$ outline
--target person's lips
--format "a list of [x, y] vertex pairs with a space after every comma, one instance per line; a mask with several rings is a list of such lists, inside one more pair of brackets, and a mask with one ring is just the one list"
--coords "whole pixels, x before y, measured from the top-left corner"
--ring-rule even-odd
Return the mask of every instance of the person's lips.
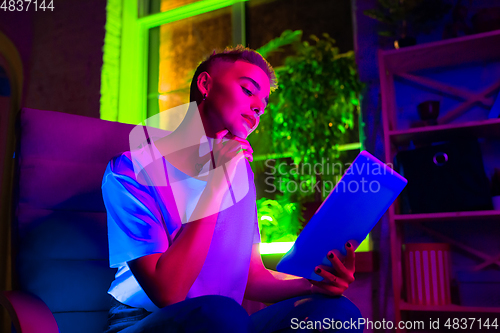
[[253, 129], [257, 121], [255, 117], [251, 115], [242, 114], [243, 117], [249, 122], [250, 128], [252, 128]]

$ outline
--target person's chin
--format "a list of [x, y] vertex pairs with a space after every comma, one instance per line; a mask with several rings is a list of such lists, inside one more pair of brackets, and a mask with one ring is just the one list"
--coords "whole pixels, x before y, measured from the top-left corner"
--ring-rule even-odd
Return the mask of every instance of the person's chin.
[[249, 134], [249, 133], [245, 131], [246, 132], [239, 132], [233, 134], [238, 137], [246, 140]]
[[242, 128], [236, 128], [232, 130], [234, 131], [230, 131], [232, 134], [238, 137], [246, 140], [247, 138], [251, 132], [252, 131], [248, 129], [244, 126], [240, 127]]

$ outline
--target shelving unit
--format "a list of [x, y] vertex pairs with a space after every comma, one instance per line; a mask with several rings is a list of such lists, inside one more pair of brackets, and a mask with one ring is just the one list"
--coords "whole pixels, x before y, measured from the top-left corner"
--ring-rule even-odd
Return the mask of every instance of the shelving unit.
[[388, 135], [392, 143], [399, 145], [406, 144], [410, 141], [421, 144], [426, 144], [447, 139], [454, 136], [470, 137], [485, 136], [491, 138], [500, 138], [500, 119], [487, 119], [489, 120], [476, 121], [459, 124], [450, 124], [424, 127], [420, 128], [414, 128], [403, 130], [389, 130]]
[[417, 223], [431, 220], [435, 222], [459, 221], [464, 220], [469, 220], [473, 219], [479, 221], [491, 220], [500, 221], [500, 211], [492, 210], [487, 210], [485, 211], [452, 212], [437, 213], [421, 214], [396, 214], [392, 217], [396, 223], [404, 223], [413, 222]]
[[[434, 70], [439, 73], [462, 65], [500, 63], [500, 31], [486, 33], [389, 51], [379, 51], [379, 65], [382, 100], [382, 116], [384, 131], [385, 159], [386, 163], [393, 163], [396, 153], [412, 146], [423, 146], [453, 138], [485, 138], [489, 140], [500, 140], [500, 119], [489, 119], [484, 118], [461, 121], [461, 117], [473, 106], [482, 106], [484, 110], [492, 106], [495, 96], [491, 93], [500, 90], [500, 79], [488, 83], [481, 89], [472, 90], [442, 82], [428, 74]], [[399, 200], [388, 211], [391, 245], [392, 275], [393, 281], [396, 322], [402, 320], [408, 312], [500, 313], [500, 307], [475, 307], [452, 304], [439, 306], [426, 306], [410, 304], [403, 299], [404, 290], [402, 252], [402, 246], [404, 239], [404, 226], [409, 224], [431, 234], [435, 238], [448, 242], [454, 247], [467, 252], [485, 262], [476, 267], [483, 268], [490, 264], [500, 266], [500, 254], [486, 254], [445, 235], [434, 232], [421, 224], [466, 222], [482, 223], [494, 221], [500, 222], [500, 211], [481, 211], [434, 213], [430, 214], [401, 214]], [[438, 117], [437, 125], [413, 128], [404, 122], [399, 122], [405, 115], [398, 106], [395, 82], [402, 81], [421, 87], [424, 93], [434, 91], [446, 96], [454, 96], [462, 101]], [[497, 156], [500, 158], [500, 150]]]
[[409, 304], [401, 300], [400, 305], [400, 310], [411, 311], [438, 312], [467, 312], [490, 313], [500, 313], [500, 308], [494, 307], [478, 307], [462, 306], [453, 304], [436, 306], [437, 305], [424, 305], [426, 306]]

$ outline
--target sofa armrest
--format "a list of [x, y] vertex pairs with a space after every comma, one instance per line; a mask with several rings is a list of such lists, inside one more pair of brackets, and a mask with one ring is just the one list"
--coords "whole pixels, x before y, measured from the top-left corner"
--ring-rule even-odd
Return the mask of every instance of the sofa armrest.
[[0, 304], [6, 308], [10, 316], [15, 328], [18, 333], [59, 333], [58, 325], [53, 315], [45, 303], [40, 298], [28, 293], [20, 291], [3, 291], [0, 295]]

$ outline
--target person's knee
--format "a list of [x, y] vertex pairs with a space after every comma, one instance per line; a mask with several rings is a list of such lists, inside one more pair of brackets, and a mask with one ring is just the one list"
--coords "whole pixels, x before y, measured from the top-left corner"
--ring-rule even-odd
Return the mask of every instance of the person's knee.
[[312, 302], [310, 305], [304, 302], [303, 306], [311, 308], [307, 312], [309, 320], [320, 321], [329, 323], [329, 329], [340, 332], [348, 332], [363, 331], [359, 324], [362, 323], [362, 316], [360, 311], [357, 306], [344, 296], [332, 297], [317, 294], [312, 296]]
[[363, 326], [362, 315], [358, 307], [351, 301], [343, 296], [338, 299], [338, 304], [336, 304], [338, 311], [336, 311], [335, 320], [343, 322], [343, 327], [349, 327], [349, 331], [363, 331]]
[[358, 307], [351, 301], [346, 297], [342, 296], [344, 297], [341, 298], [344, 303], [343, 308], [344, 306], [345, 311], [345, 315], [350, 318], [357, 319], [362, 317], [361, 313]]
[[[359, 309], [351, 300], [344, 296], [331, 297], [320, 294], [316, 294], [311, 297], [314, 304], [316, 304], [316, 308], [321, 309], [329, 309], [326, 311], [332, 311], [344, 317], [361, 318], [361, 313]], [[306, 305], [308, 303], [303, 303]]]
[[200, 319], [210, 325], [211, 329], [210, 331], [217, 332], [252, 332], [252, 323], [248, 314], [244, 308], [238, 303], [235, 300], [228, 297], [213, 295], [208, 296], [201, 296], [204, 298], [202, 307], [199, 312]]

